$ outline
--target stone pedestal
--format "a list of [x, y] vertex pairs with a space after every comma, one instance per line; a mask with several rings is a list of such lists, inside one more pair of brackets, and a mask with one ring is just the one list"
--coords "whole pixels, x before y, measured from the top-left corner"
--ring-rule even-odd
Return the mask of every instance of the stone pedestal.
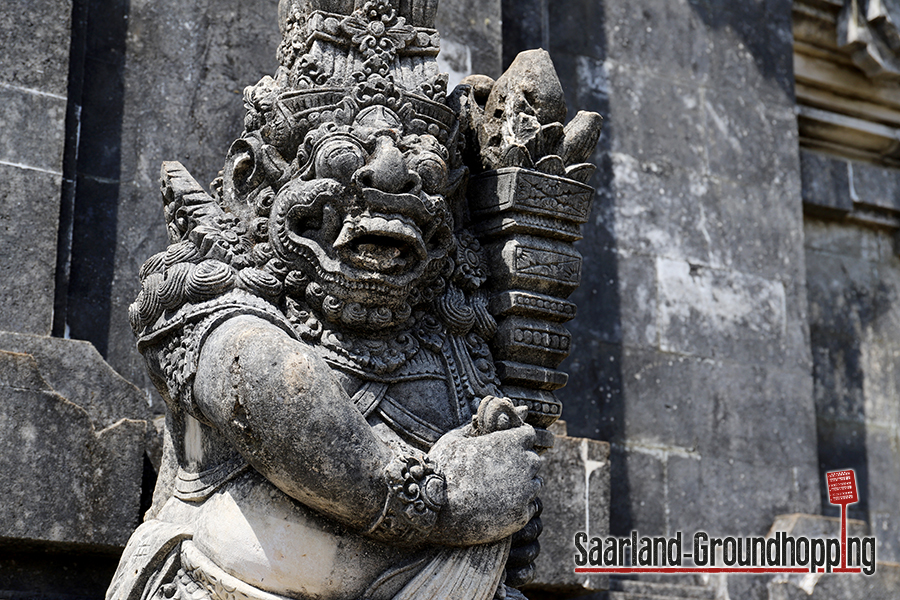
[[582, 531], [598, 536], [606, 536], [609, 532], [610, 477], [609, 444], [585, 438], [567, 437], [565, 421], [557, 421], [550, 429], [557, 435], [554, 447], [546, 455], [541, 475], [546, 483], [542, 496], [543, 507], [542, 520], [544, 529], [540, 538], [541, 553], [536, 562], [536, 578], [525, 590], [530, 598], [549, 597], [560, 598], [586, 594], [608, 589], [608, 577], [596, 575], [575, 575], [574, 570], [574, 534]]
[[102, 597], [123, 546], [142, 517], [149, 410], [144, 395], [115, 373], [89, 343], [0, 332], [0, 488], [5, 492], [0, 507], [0, 596], [13, 598], [51, 595], [62, 598]]

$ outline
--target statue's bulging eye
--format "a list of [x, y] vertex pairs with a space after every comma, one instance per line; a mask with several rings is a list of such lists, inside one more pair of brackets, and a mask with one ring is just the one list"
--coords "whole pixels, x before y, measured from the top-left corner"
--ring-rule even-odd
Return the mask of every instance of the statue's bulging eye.
[[444, 193], [448, 184], [448, 170], [445, 162], [436, 155], [429, 153], [424, 153], [412, 159], [412, 165], [422, 180], [422, 187], [426, 192], [435, 194]]
[[353, 174], [360, 168], [365, 165], [365, 152], [359, 145], [348, 139], [334, 139], [325, 142], [318, 148], [315, 159], [316, 177], [348, 181]]

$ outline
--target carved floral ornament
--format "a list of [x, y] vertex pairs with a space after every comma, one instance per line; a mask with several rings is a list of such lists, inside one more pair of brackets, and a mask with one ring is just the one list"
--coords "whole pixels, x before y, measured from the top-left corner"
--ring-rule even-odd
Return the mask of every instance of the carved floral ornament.
[[838, 44], [850, 52], [853, 62], [872, 79], [900, 80], [900, 0], [845, 0], [838, 24]]

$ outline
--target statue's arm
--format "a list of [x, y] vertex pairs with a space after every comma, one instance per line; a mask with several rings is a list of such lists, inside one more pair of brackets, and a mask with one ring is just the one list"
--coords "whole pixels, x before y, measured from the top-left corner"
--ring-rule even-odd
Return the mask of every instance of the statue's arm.
[[251, 465], [284, 492], [304, 504], [353, 528], [365, 528], [378, 518], [384, 504], [387, 486], [384, 470], [392, 458], [390, 449], [377, 438], [331, 373], [331, 369], [308, 346], [291, 338], [279, 328], [257, 317], [239, 315], [220, 325], [207, 339], [201, 351], [194, 387], [196, 401], [205, 418], [229, 439]]
[[[535, 513], [534, 499], [541, 486], [537, 473], [541, 462], [534, 450], [534, 431], [529, 425], [470, 438], [461, 428], [445, 435], [428, 454], [440, 472], [447, 494], [432, 513], [434, 518], [412, 516], [403, 529], [397, 531], [398, 513], [393, 513], [393, 531], [383, 529], [384, 511], [392, 507], [406, 510], [396, 495], [410, 492], [396, 489], [396, 460], [388, 446], [379, 440], [332, 375], [331, 370], [310, 347], [289, 337], [283, 330], [255, 316], [238, 316], [217, 327], [203, 344], [194, 385], [195, 398], [203, 416], [228, 438], [251, 465], [284, 492], [304, 504], [357, 530], [367, 531], [375, 538], [397, 543], [431, 542], [444, 545], [465, 546], [500, 540], [519, 530]], [[442, 483], [432, 499], [444, 496]]]

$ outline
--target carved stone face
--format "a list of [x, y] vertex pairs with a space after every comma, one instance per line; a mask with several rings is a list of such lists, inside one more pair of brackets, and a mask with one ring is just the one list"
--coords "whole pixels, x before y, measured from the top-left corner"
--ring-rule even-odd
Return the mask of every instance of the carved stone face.
[[329, 123], [309, 133], [300, 152], [301, 161], [300, 175], [283, 187], [274, 200], [269, 228], [271, 244], [280, 258], [292, 268], [304, 273], [312, 282], [306, 294], [312, 305], [325, 298], [332, 304], [355, 305], [364, 310], [381, 307], [402, 317], [418, 299], [423, 289], [437, 277], [453, 244], [451, 212], [445, 199], [448, 188], [448, 151], [431, 135], [405, 135], [401, 120], [387, 107], [373, 106], [361, 111], [350, 127]]

